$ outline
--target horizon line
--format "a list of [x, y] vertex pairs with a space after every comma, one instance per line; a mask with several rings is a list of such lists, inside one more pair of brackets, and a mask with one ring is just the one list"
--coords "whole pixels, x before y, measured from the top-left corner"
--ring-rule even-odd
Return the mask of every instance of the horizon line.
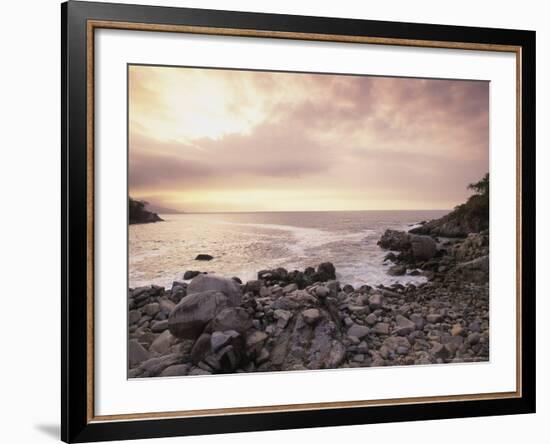
[[446, 208], [434, 208], [430, 209], [373, 209], [351, 210], [279, 210], [251, 211], [181, 211], [175, 210], [172, 212], [158, 212], [158, 214], [167, 214], [165, 215], [174, 214], [239, 214], [262, 213], [300, 213], [329, 212], [376, 212], [399, 211], [452, 211], [452, 209]]

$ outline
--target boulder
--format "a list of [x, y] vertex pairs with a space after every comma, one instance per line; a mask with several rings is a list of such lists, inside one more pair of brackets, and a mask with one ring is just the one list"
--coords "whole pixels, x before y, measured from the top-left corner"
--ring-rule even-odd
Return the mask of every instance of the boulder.
[[320, 298], [326, 298], [330, 293], [330, 289], [325, 286], [318, 286], [317, 288], [316, 286], [315, 292], [316, 296]]
[[321, 316], [318, 322], [314, 325], [306, 324], [302, 316], [292, 316], [282, 331], [275, 337], [273, 341], [269, 341], [267, 350], [270, 354], [269, 360], [263, 364], [266, 370], [285, 370], [308, 369], [337, 368], [345, 358], [346, 350], [341, 341], [339, 329], [330, 319], [330, 315], [319, 308]]
[[411, 235], [410, 238], [412, 256], [416, 259], [421, 260], [427, 260], [431, 259], [436, 256], [437, 250], [437, 245], [434, 239], [429, 236], [419, 235]]
[[251, 352], [260, 353], [262, 349], [264, 342], [267, 340], [268, 336], [267, 334], [261, 331], [256, 330], [247, 336], [246, 341], [246, 346], [248, 351]]
[[384, 300], [383, 296], [379, 293], [375, 293], [371, 295], [370, 295], [368, 299], [368, 302], [370, 309], [375, 310], [381, 308], [384, 302]]
[[181, 364], [181, 356], [178, 354], [170, 354], [157, 357], [151, 358], [146, 361], [139, 366], [143, 370], [142, 376], [147, 377], [152, 377], [160, 375], [166, 368], [176, 364]]
[[391, 267], [390, 267], [387, 273], [391, 276], [401, 276], [405, 274], [406, 272], [406, 267], [402, 265], [395, 265]]
[[135, 339], [131, 339], [128, 344], [128, 354], [129, 366], [132, 368], [144, 361], [148, 360], [150, 357], [150, 353]]
[[151, 330], [154, 333], [161, 333], [169, 328], [168, 325], [168, 320], [164, 320], [153, 323]]
[[262, 281], [260, 280], [249, 280], [245, 285], [244, 291], [246, 292], [250, 292], [255, 294], [259, 293], [262, 286]]
[[330, 262], [326, 262], [320, 264], [317, 269], [317, 277], [318, 281], [325, 282], [329, 280], [336, 279], [336, 271], [334, 265]]
[[195, 260], [204, 261], [209, 261], [213, 259], [214, 259], [214, 257], [208, 254], [198, 254], [195, 259]]
[[373, 330], [376, 334], [381, 335], [388, 335], [390, 327], [388, 323], [382, 322], [378, 322], [373, 328]]
[[139, 322], [141, 318], [141, 311], [137, 309], [135, 310], [133, 310], [129, 311], [128, 316], [128, 321], [129, 325], [131, 325]]
[[191, 360], [194, 364], [198, 364], [211, 350], [211, 335], [207, 333], [203, 333], [195, 342], [191, 350]]
[[443, 318], [440, 314], [434, 313], [430, 314], [429, 313], [426, 317], [426, 321], [431, 324], [442, 322]]
[[166, 330], [158, 336], [153, 342], [150, 347], [150, 350], [156, 352], [160, 354], [165, 354], [170, 348], [173, 343], [174, 343], [175, 339], [171, 334], [169, 330]]
[[320, 319], [321, 315], [319, 310], [315, 308], [310, 308], [312, 309], [307, 309], [303, 311], [302, 312], [302, 316], [307, 324], [312, 325], [314, 324]]
[[202, 273], [200, 271], [190, 270], [189, 270], [184, 272], [183, 278], [184, 280], [188, 280], [192, 279]]
[[189, 365], [187, 364], [177, 364], [168, 367], [163, 370], [160, 375], [161, 377], [172, 376], [182, 376], [187, 375], [187, 374], [189, 370]]
[[229, 330], [225, 331], [216, 331], [212, 333], [210, 338], [211, 350], [214, 352], [218, 350], [229, 343], [234, 339], [239, 337], [239, 333], [234, 330]]
[[393, 332], [399, 336], [406, 336], [415, 330], [416, 330], [416, 324], [407, 318], [399, 314], [395, 317], [396, 321], [396, 327]]
[[447, 346], [436, 342], [433, 346], [430, 352], [436, 358], [445, 360], [445, 359], [449, 358], [451, 354]]
[[195, 293], [200, 293], [208, 291], [215, 291], [224, 293], [230, 302], [230, 305], [235, 306], [240, 305], [242, 298], [242, 291], [240, 285], [236, 282], [234, 280], [208, 274], [200, 274], [194, 278], [188, 285], [187, 290], [187, 297]]
[[156, 315], [160, 309], [160, 307], [159, 303], [155, 303], [150, 303], [146, 305], [145, 306], [143, 310], [145, 314], [152, 317]]
[[208, 325], [206, 329], [209, 332], [233, 330], [243, 334], [245, 332], [253, 326], [252, 320], [246, 310], [240, 307], [229, 307], [221, 310], [212, 320]]
[[362, 325], [354, 324], [348, 329], [347, 333], [349, 335], [347, 336], [352, 336], [361, 339], [369, 334], [370, 330], [368, 327]]
[[193, 339], [199, 336], [208, 322], [209, 322], [220, 312], [224, 309], [234, 305], [229, 297], [221, 291], [209, 290], [210, 291], [197, 292], [187, 296], [178, 303], [170, 315], [168, 321], [168, 327], [171, 333], [176, 337]]
[[390, 229], [387, 229], [377, 243], [381, 248], [398, 251], [405, 251], [410, 249], [411, 245], [410, 238], [407, 232]]

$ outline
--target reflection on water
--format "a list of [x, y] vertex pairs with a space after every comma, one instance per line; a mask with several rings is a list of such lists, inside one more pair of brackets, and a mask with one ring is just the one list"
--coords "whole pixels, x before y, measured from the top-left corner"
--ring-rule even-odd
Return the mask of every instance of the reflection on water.
[[[447, 211], [362, 211], [358, 212], [301, 212], [245, 213], [161, 215], [165, 221], [151, 224], [133, 225], [129, 226], [129, 286], [133, 287], [155, 283], [170, 287], [173, 280], [181, 280], [185, 270], [197, 270], [227, 276], [238, 276], [244, 281], [255, 278], [257, 271], [268, 268], [281, 267], [300, 270], [327, 261], [334, 262], [340, 282], [356, 285], [367, 283], [371, 285], [423, 281], [424, 278], [411, 276], [393, 277], [386, 274], [387, 265], [381, 264], [386, 253], [375, 244], [386, 228], [405, 229], [417, 222], [442, 216]], [[196, 255], [201, 253], [211, 254], [215, 259], [209, 262], [195, 261]]]

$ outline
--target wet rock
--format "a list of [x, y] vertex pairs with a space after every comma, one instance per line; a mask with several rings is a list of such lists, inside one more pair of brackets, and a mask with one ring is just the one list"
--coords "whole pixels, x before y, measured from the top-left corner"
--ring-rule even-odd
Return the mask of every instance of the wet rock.
[[255, 294], [259, 293], [262, 286], [262, 281], [260, 280], [249, 280], [245, 285], [244, 291], [246, 292], [250, 292]]
[[329, 262], [325, 262], [320, 264], [317, 269], [317, 277], [318, 281], [325, 282], [329, 280], [336, 279], [336, 272], [335, 268], [333, 264]]
[[398, 251], [404, 251], [409, 249], [411, 245], [408, 233], [391, 229], [387, 229], [384, 233], [381, 238], [377, 243], [381, 248], [393, 250]]
[[189, 270], [184, 273], [183, 278], [184, 280], [188, 280], [192, 279], [202, 273], [200, 271], [190, 270]]
[[387, 273], [391, 276], [400, 276], [405, 275], [406, 271], [406, 267], [402, 265], [395, 265], [391, 267], [390, 267]]
[[354, 292], [354, 287], [352, 285], [346, 284], [343, 288], [342, 290], [346, 293], [348, 294]]
[[198, 254], [195, 258], [195, 260], [204, 261], [209, 261], [213, 259], [214, 259], [214, 257], [208, 254]]

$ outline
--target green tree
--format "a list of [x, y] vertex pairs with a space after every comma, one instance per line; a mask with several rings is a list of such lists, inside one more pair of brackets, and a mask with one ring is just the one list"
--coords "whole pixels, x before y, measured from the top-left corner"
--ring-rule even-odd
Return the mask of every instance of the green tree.
[[476, 194], [484, 196], [488, 196], [489, 194], [489, 173], [485, 173], [487, 174], [479, 181], [475, 183], [472, 183], [468, 185], [468, 189], [473, 190]]

